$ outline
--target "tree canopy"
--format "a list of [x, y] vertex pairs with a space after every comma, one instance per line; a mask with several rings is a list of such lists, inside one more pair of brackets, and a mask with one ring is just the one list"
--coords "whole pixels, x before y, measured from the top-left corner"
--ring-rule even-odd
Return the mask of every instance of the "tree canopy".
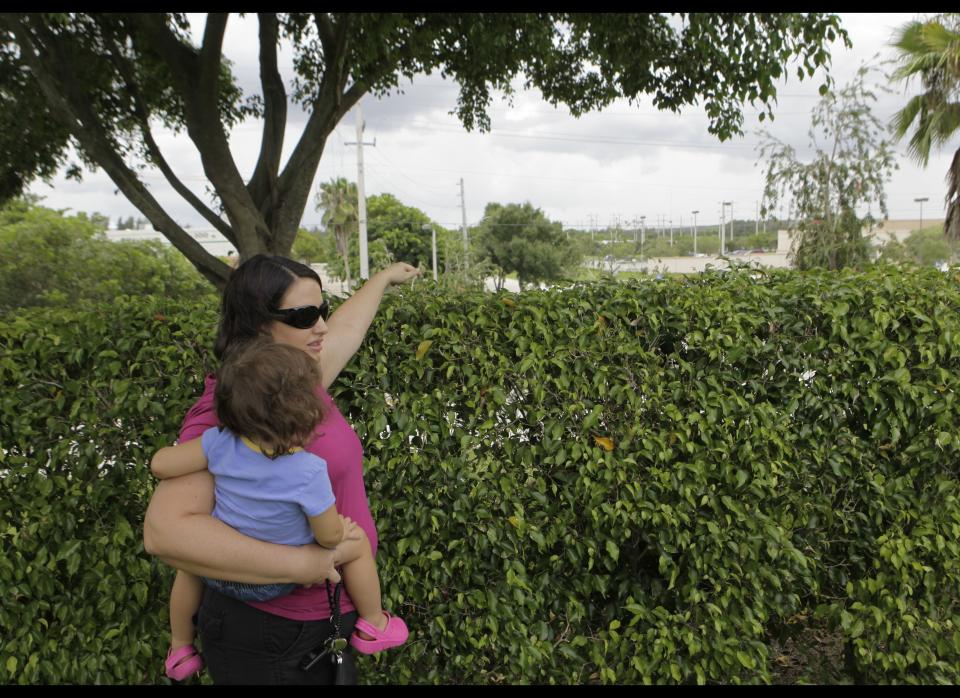
[[0, 208], [0, 316], [17, 308], [37, 306], [77, 306], [89, 303], [111, 303], [121, 295], [139, 296], [156, 295], [175, 301], [192, 300], [213, 290], [183, 257], [169, 246], [158, 241], [134, 242], [111, 242], [103, 238], [106, 220], [103, 216], [82, 214], [72, 215], [38, 205], [33, 198], [13, 199]]
[[849, 84], [836, 91], [827, 91], [813, 110], [808, 135], [813, 156], [809, 161], [802, 160], [792, 146], [779, 140], [766, 131], [761, 132], [760, 157], [767, 160], [763, 213], [775, 207], [780, 199], [789, 198], [796, 221], [793, 257], [799, 269], [819, 267], [835, 269], [870, 261], [869, 243], [862, 237], [862, 227], [871, 219], [858, 217], [858, 209], [877, 204], [884, 219], [888, 216], [884, 187], [896, 166], [892, 144], [885, 136], [885, 130], [870, 109], [876, 98], [875, 88], [867, 83], [871, 69], [863, 65]]
[[565, 237], [561, 223], [549, 221], [540, 209], [526, 203], [522, 205], [490, 203], [486, 207], [483, 220], [476, 230], [479, 238], [478, 246], [485, 258], [495, 265], [498, 273], [498, 288], [502, 287], [506, 274], [516, 272], [521, 288], [528, 283], [561, 280], [567, 271], [579, 264], [580, 256], [574, 244]]
[[[894, 79], [908, 82], [915, 77], [920, 77], [922, 93], [911, 98], [905, 107], [895, 115], [892, 125], [897, 137], [902, 139], [912, 130], [908, 145], [909, 155], [926, 167], [932, 148], [945, 145], [960, 129], [960, 13], [949, 13], [925, 22], [916, 21], [908, 23], [900, 29], [893, 44], [898, 51], [899, 68], [893, 74]], [[948, 189], [945, 201], [947, 208], [944, 226], [945, 234], [954, 240], [960, 240], [960, 147], [955, 152], [947, 177]]]
[[[245, 95], [222, 51], [229, 13], [208, 14], [197, 43], [186, 15], [157, 13], [21, 13], [0, 15], [0, 198], [15, 196], [37, 178], [48, 180], [76, 153], [84, 165], [103, 168], [122, 194], [210, 280], [221, 285], [229, 273], [227, 265], [208, 253], [176, 223], [144, 183], [143, 169], [159, 169], [173, 189], [234, 245], [243, 259], [260, 252], [287, 254], [294, 242], [326, 141], [339, 121], [365, 94], [386, 95], [403, 79], [438, 71], [461, 87], [455, 112], [466, 128], [488, 129], [492, 91], [512, 92], [512, 81], [520, 75], [526, 88], [538, 88], [550, 104], [567, 104], [574, 117], [624, 98], [636, 104], [647, 95], [656, 108], [678, 111], [684, 106], [703, 103], [713, 133], [723, 140], [741, 132], [745, 102], [770, 109], [776, 98], [775, 84], [794, 59], [801, 79], [829, 63], [828, 44], [838, 38], [850, 43], [836, 16], [817, 13], [572, 14], [568, 13], [258, 13], [260, 93]], [[190, 189], [160, 150], [155, 135], [159, 125], [185, 132], [197, 151], [215, 203], [208, 203]], [[230, 128], [250, 116], [261, 120], [262, 144], [253, 172], [244, 178], [229, 145]], [[305, 128], [284, 164], [281, 159], [290, 102], [308, 113]], [[287, 85], [277, 61], [281, 44], [292, 46], [295, 77]], [[81, 167], [71, 163], [67, 174], [80, 177]]]

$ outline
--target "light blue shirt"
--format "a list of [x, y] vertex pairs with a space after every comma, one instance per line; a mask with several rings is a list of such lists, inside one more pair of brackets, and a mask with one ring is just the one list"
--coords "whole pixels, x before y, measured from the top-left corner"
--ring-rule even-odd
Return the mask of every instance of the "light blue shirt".
[[307, 517], [318, 516], [336, 503], [324, 460], [307, 451], [299, 451], [272, 459], [252, 449], [229, 430], [211, 427], [202, 434], [202, 447], [208, 461], [208, 469], [214, 477], [216, 502], [213, 516], [245, 535], [268, 542], [290, 545], [302, 545], [315, 541]]

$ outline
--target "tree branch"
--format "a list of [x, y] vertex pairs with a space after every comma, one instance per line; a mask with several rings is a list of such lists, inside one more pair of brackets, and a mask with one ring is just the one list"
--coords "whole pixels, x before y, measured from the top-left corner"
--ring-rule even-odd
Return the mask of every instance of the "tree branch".
[[[221, 52], [227, 17], [222, 14], [209, 16], [200, 54], [185, 46], [167, 27], [163, 19], [150, 14], [135, 14], [132, 19], [143, 31], [144, 37], [167, 65], [184, 103], [188, 135], [197, 147], [206, 176], [213, 185], [223, 204], [226, 215], [235, 234], [241, 258], [260, 252], [270, 246], [271, 232], [245, 185], [233, 158], [220, 116], [219, 103], [219, 87]], [[193, 60], [186, 60], [184, 52]]]
[[[322, 15], [314, 15], [320, 32], [328, 34], [328, 43], [324, 44], [325, 61], [327, 66], [311, 116], [303, 133], [280, 176], [279, 186], [284, 219], [292, 219], [294, 212], [300, 217], [309, 197], [309, 188], [316, 173], [326, 139], [343, 116], [369, 91], [370, 85], [394, 68], [395, 61], [385, 57], [380, 64], [371, 68], [366, 81], [355, 81], [347, 92], [343, 92], [350, 72], [346, 62], [348, 51], [348, 33], [352, 22], [349, 16], [343, 17], [331, 30], [328, 19]], [[296, 231], [289, 232], [289, 220], [283, 225], [279, 228], [289, 234], [291, 243]]]
[[108, 54], [111, 61], [124, 81], [126, 89], [131, 96], [135, 113], [151, 162], [158, 167], [172, 187], [206, 220], [231, 243], [237, 246], [236, 236], [230, 226], [207, 206], [188, 188], [176, 176], [165, 159], [152, 134], [149, 123], [149, 113], [145, 107], [128, 61], [122, 56], [119, 44], [112, 36], [113, 42], [113, 51]]
[[335, 27], [326, 13], [314, 13], [313, 17], [323, 46], [325, 55], [332, 49], [336, 42], [335, 33]]
[[169, 29], [162, 14], [150, 13], [132, 13], [130, 17], [131, 22], [140, 29], [150, 46], [169, 67], [174, 80], [178, 82], [178, 90], [183, 94], [189, 94], [193, 89], [191, 77], [195, 79], [199, 71], [197, 51], [183, 44]]
[[207, 108], [213, 107], [217, 122], [220, 123], [219, 113], [216, 109], [220, 93], [219, 86], [223, 41], [228, 17], [228, 13], [210, 13], [207, 18], [204, 35], [199, 57], [199, 73], [195, 92]]
[[258, 204], [261, 215], [271, 223], [269, 211], [275, 211], [279, 203], [279, 193], [276, 188], [287, 115], [286, 92], [277, 65], [277, 46], [279, 35], [279, 25], [275, 14], [263, 13], [259, 15], [260, 25], [260, 63], [261, 81], [264, 100], [264, 124], [260, 155], [248, 188], [254, 202]]
[[[0, 23], [16, 36], [23, 58], [52, 107], [51, 111], [71, 132], [89, 157], [102, 167], [122, 192], [174, 246], [184, 254], [205, 277], [219, 287], [224, 284], [230, 271], [229, 267], [208, 252], [171, 219], [138, 178], [117, 153], [115, 146], [92, 110], [88, 99], [77, 89], [80, 83], [72, 73], [72, 65], [64, 57], [56, 40], [48, 35], [44, 52], [38, 50], [22, 20], [11, 20], [8, 15], [0, 18]], [[35, 26], [37, 33], [47, 33], [44, 27]]]

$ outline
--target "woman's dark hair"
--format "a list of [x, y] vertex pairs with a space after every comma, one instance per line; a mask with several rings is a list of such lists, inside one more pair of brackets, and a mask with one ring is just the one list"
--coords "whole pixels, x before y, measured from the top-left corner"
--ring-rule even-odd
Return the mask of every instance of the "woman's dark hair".
[[222, 362], [233, 346], [261, 335], [268, 323], [276, 319], [274, 315], [290, 285], [299, 278], [309, 278], [314, 280], [322, 287], [322, 283], [317, 273], [309, 267], [284, 257], [259, 254], [248, 259], [232, 272], [224, 289], [217, 337], [214, 346], [214, 355]]
[[323, 419], [323, 405], [316, 391], [321, 379], [319, 364], [303, 351], [292, 346], [276, 343], [266, 335], [232, 347], [218, 373], [214, 397], [215, 407], [220, 423], [236, 435], [246, 437], [268, 448], [263, 451], [272, 458], [288, 453], [295, 447], [302, 447], [312, 438], [316, 425]]

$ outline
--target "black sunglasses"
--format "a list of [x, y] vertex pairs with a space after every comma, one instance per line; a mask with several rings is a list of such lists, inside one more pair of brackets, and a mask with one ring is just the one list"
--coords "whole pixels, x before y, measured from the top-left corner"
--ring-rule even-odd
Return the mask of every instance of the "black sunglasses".
[[299, 329], [311, 329], [321, 317], [325, 322], [329, 316], [329, 302], [325, 299], [320, 306], [309, 305], [286, 309], [280, 309], [275, 311], [275, 315], [278, 320], [283, 323]]

